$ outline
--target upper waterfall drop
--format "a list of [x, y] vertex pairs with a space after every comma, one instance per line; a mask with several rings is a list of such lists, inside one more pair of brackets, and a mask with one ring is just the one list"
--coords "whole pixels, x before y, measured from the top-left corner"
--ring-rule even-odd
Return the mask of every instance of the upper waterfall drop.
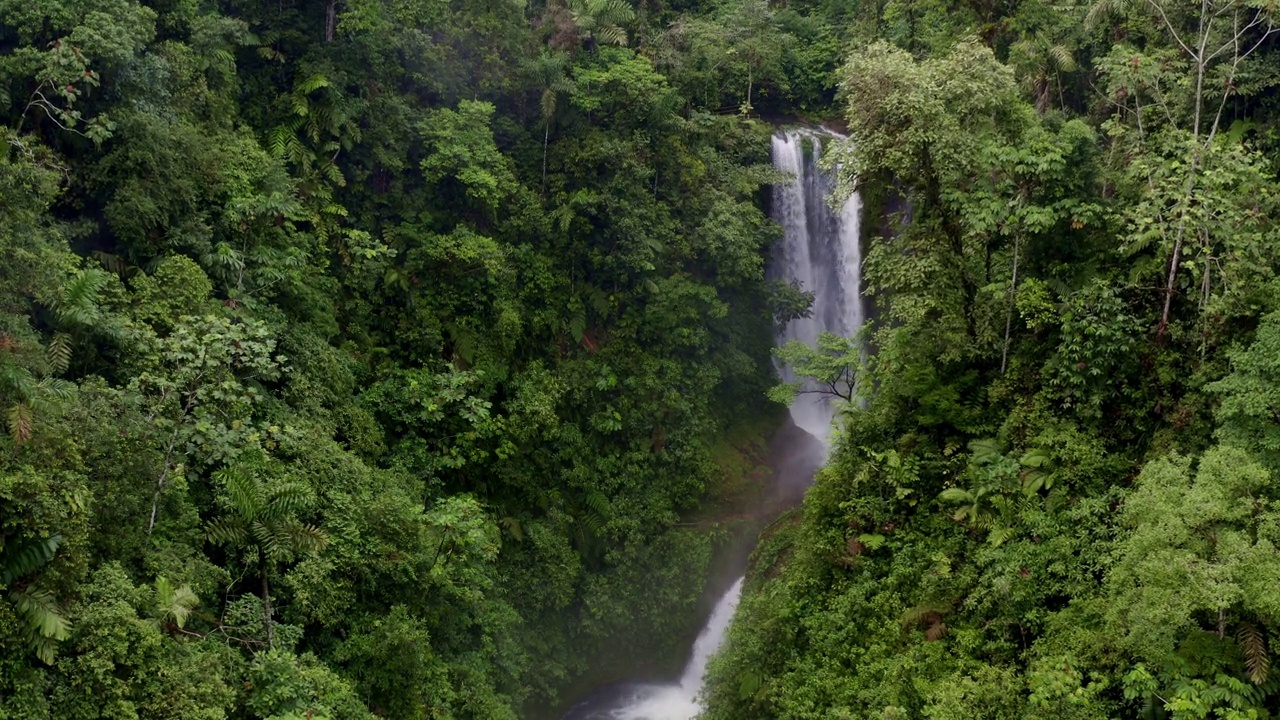
[[[778, 130], [772, 138], [773, 167], [792, 176], [792, 180], [773, 186], [773, 218], [783, 226], [784, 236], [775, 248], [770, 270], [771, 279], [794, 283], [815, 296], [809, 317], [790, 320], [776, 339], [779, 346], [796, 339], [814, 347], [822, 331], [852, 338], [864, 324], [864, 306], [861, 291], [860, 198], [856, 192], [835, 212], [830, 202], [835, 186], [834, 177], [820, 165], [824, 142], [843, 139], [832, 132], [803, 129]], [[790, 406], [790, 414], [796, 425], [827, 445], [837, 409], [828, 397], [815, 394], [800, 394]], [[784, 382], [796, 380], [789, 368], [778, 368]]]

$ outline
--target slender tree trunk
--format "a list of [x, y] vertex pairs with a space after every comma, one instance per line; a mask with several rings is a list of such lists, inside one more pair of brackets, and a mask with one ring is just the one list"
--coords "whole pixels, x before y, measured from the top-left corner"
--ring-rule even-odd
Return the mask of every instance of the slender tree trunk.
[[147, 531], [148, 536], [152, 533], [157, 519], [158, 511], [158, 505], [167, 482], [169, 475], [172, 456], [177, 440], [177, 434], [175, 431], [171, 436], [164, 458], [162, 472], [159, 476], [153, 498], [153, 504], [151, 510]]
[[1199, 151], [1198, 146], [1193, 155], [1183, 199], [1184, 206], [1170, 262], [1166, 284], [1164, 304], [1161, 318], [1157, 331], [1157, 337], [1163, 337], [1166, 333], [1170, 319], [1172, 298], [1174, 293], [1177, 275], [1180, 265], [1180, 256], [1184, 241], [1187, 223], [1186, 215], [1193, 191], [1199, 163]]
[[1005, 374], [1007, 367], [1007, 361], [1011, 335], [1011, 324], [1013, 311], [1016, 300], [1019, 264], [1020, 244], [1019, 239], [1015, 237], [1010, 294], [1006, 317], [1006, 322], [1001, 367], [1001, 374]]
[[261, 592], [264, 618], [268, 647], [274, 649], [273, 611], [269, 592], [268, 565], [265, 550], [259, 546], [258, 550], [259, 568], [261, 583]]
[[329, 0], [326, 10], [325, 43], [329, 43], [333, 41], [335, 35], [336, 27], [337, 0]]
[[548, 158], [549, 130], [550, 126], [550, 121], [548, 118], [545, 122], [542, 167], [542, 189], [544, 197], [546, 193], [547, 164]]

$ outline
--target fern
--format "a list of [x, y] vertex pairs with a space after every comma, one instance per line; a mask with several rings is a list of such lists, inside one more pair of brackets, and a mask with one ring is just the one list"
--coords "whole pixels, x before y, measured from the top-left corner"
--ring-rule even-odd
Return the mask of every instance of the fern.
[[1000, 460], [1003, 456], [1003, 451], [998, 441], [990, 439], [972, 440], [968, 446], [972, 454], [972, 459], [975, 464], [984, 465]]
[[525, 539], [522, 526], [518, 519], [510, 516], [504, 516], [499, 519], [499, 523], [516, 541], [521, 542]]
[[118, 255], [99, 250], [91, 252], [91, 256], [99, 262], [104, 269], [122, 278], [126, 277], [137, 270], [137, 268], [128, 264], [125, 260]]
[[604, 494], [597, 491], [593, 491], [586, 496], [586, 506], [593, 512], [603, 518], [610, 516], [612, 509], [608, 499]]
[[64, 286], [54, 308], [55, 313], [60, 321], [74, 325], [91, 325], [99, 319], [99, 293], [108, 281], [108, 274], [92, 268], [81, 272]]

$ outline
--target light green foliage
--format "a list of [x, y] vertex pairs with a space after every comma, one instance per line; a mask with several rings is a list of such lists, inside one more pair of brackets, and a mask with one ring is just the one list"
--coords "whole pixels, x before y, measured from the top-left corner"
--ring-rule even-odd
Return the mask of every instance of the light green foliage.
[[438, 110], [422, 122], [420, 128], [429, 152], [421, 164], [425, 181], [433, 183], [451, 181], [460, 185], [466, 200], [489, 213], [495, 213], [514, 190], [515, 180], [511, 173], [508, 160], [497, 150], [489, 125], [494, 109], [491, 104], [473, 101], [462, 101], [456, 111], [447, 109]]
[[254, 716], [266, 720], [282, 720], [301, 717], [324, 718], [331, 720], [365, 720], [374, 717], [362, 704], [353, 687], [310, 655], [297, 656], [282, 650], [271, 650], [257, 655], [248, 668], [247, 679], [251, 689], [245, 706]]
[[820, 335], [816, 349], [798, 341], [793, 341], [775, 350], [775, 355], [799, 377], [812, 382], [816, 387], [809, 387], [800, 382], [779, 385], [770, 391], [771, 399], [788, 405], [798, 393], [818, 393], [851, 402], [859, 395], [859, 367], [862, 362], [862, 344], [856, 339], [843, 338], [831, 333], [824, 332]]
[[153, 273], [146, 274], [140, 273], [130, 278], [129, 282], [132, 288], [136, 319], [149, 325], [162, 334], [177, 325], [182, 317], [197, 317], [207, 312], [213, 287], [209, 279], [196, 263], [189, 258], [180, 255], [167, 257], [160, 261]]
[[1280, 604], [1270, 588], [1275, 584], [1280, 565], [1275, 558], [1276, 533], [1271, 513], [1271, 475], [1239, 449], [1215, 448], [1202, 455], [1193, 473], [1188, 459], [1175, 457], [1153, 461], [1145, 469], [1133, 494], [1126, 503], [1123, 519], [1133, 530], [1118, 546], [1119, 562], [1110, 579], [1117, 597], [1114, 615], [1127, 643], [1139, 658], [1167, 666], [1179, 644], [1198, 630], [1227, 631], [1226, 623], [1238, 623], [1243, 615], [1274, 623]]
[[1236, 348], [1229, 353], [1231, 372], [1208, 387], [1222, 398], [1217, 413], [1218, 426], [1217, 435], [1225, 443], [1257, 453], [1264, 459], [1268, 468], [1273, 470], [1280, 466], [1280, 430], [1275, 409], [1280, 400], [1277, 394], [1280, 367], [1276, 364], [1280, 355], [1280, 315], [1271, 313], [1263, 317], [1252, 343], [1247, 347]]

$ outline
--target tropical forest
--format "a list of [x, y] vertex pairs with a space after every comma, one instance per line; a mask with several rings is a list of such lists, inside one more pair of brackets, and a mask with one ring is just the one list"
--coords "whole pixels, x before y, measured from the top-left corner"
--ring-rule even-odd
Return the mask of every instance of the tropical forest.
[[1280, 7], [1276, 0], [0, 0], [0, 720], [1261, 720], [1280, 717]]

